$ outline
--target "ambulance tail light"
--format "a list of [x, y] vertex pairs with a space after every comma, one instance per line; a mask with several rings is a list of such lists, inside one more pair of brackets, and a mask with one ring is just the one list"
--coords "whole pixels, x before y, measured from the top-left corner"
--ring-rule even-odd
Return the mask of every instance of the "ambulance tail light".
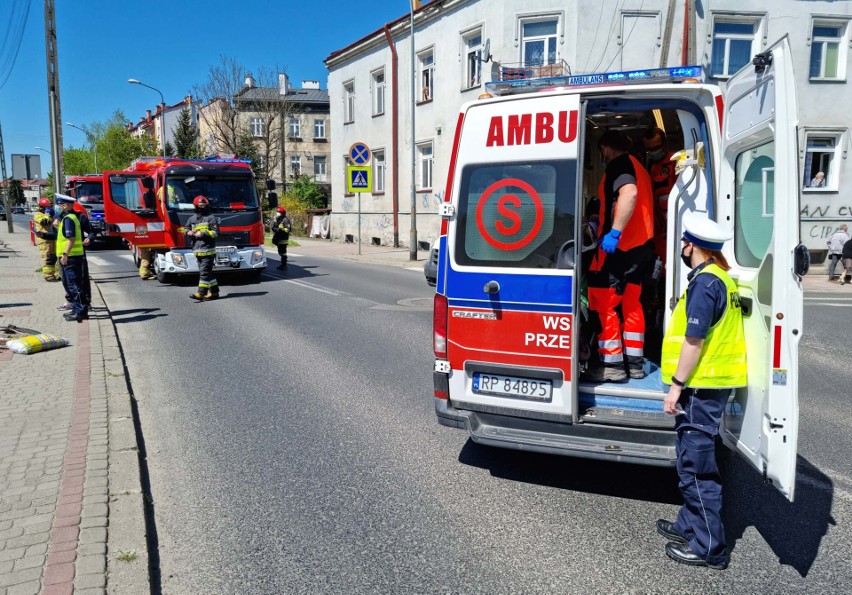
[[433, 350], [436, 357], [446, 359], [447, 355], [447, 338], [448, 316], [448, 302], [446, 296], [436, 293], [434, 298], [433, 317]]

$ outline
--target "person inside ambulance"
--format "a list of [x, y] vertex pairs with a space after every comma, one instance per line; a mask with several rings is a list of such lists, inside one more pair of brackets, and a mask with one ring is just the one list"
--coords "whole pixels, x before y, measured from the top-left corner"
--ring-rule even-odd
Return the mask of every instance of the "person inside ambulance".
[[683, 564], [721, 569], [727, 568], [729, 559], [721, 516], [722, 500], [721, 476], [716, 462], [715, 449], [722, 414], [733, 389], [747, 385], [747, 366], [743, 319], [736, 285], [727, 272], [729, 266], [721, 252], [723, 243], [734, 234], [703, 215], [690, 214], [683, 219], [682, 260], [691, 270], [688, 276], [688, 285], [675, 308], [663, 342], [661, 368], [663, 382], [671, 385], [663, 403], [663, 412], [676, 416], [676, 447], [679, 484], [684, 500], [675, 522], [657, 520], [656, 530], [669, 540], [664, 550], [671, 559]]
[[646, 166], [652, 182], [654, 197], [654, 226], [655, 230], [654, 239], [655, 253], [662, 258], [665, 264], [667, 254], [665, 233], [666, 229], [666, 217], [669, 195], [676, 182], [678, 175], [675, 168], [675, 164], [671, 159], [675, 152], [668, 150], [666, 133], [658, 127], [651, 127], [644, 132], [643, 142], [646, 153]]
[[[590, 368], [582, 379], [593, 382], [617, 382], [626, 380], [628, 375], [632, 378], [645, 378], [644, 345], [645, 319], [641, 301], [641, 284], [647, 269], [651, 254], [651, 240], [653, 236], [653, 195], [650, 177], [638, 160], [629, 154], [630, 142], [622, 133], [611, 129], [603, 134], [598, 143], [602, 161], [606, 169], [598, 190], [600, 201], [598, 239], [599, 248], [595, 253], [589, 272], [589, 308], [598, 315], [602, 329], [598, 337], [598, 356], [603, 365]], [[621, 306], [622, 321], [617, 310]]]

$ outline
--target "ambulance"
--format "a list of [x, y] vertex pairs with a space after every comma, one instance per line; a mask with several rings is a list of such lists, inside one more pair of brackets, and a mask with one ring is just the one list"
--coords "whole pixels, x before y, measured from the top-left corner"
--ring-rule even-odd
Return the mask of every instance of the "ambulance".
[[[683, 217], [693, 212], [705, 214], [734, 232], [723, 250], [739, 289], [748, 348], [748, 386], [735, 391], [726, 409], [719, 437], [791, 501], [794, 495], [798, 424], [798, 347], [803, 328], [803, 276], [809, 268], [809, 254], [799, 240], [797, 109], [788, 41], [784, 37], [728, 81], [725, 92], [703, 81], [701, 67], [683, 67], [489, 83], [486, 96], [464, 105], [459, 115], [443, 204], [434, 313], [434, 405], [440, 424], [466, 431], [475, 442], [498, 447], [657, 466], [675, 466], [675, 418], [661, 411], [668, 387], [662, 383], [659, 366], [662, 337], [678, 298], [684, 293], [689, 270], [680, 259]], [[655, 125], [667, 133], [669, 148], [677, 151], [679, 176], [669, 194], [662, 233], [665, 252], [649, 265], [641, 296], [646, 320], [645, 352], [647, 377], [616, 383], [584, 382], [580, 374], [595, 347], [594, 323], [587, 306], [586, 279], [590, 254], [599, 249], [590, 230], [597, 208], [590, 206], [604, 172], [598, 156], [597, 141], [606, 130], [620, 130], [641, 149], [642, 132]]]
[[[192, 250], [192, 243], [185, 233], [185, 225], [194, 212], [193, 198], [201, 194], [209, 199], [210, 212], [220, 219], [220, 230], [216, 240], [216, 258], [214, 268], [215, 272], [238, 272], [258, 278], [267, 265], [264, 249], [264, 230], [261, 205], [250, 163], [244, 160], [218, 156], [197, 160], [163, 157], [139, 157], [123, 171], [108, 171], [103, 173], [104, 205], [110, 233], [125, 239], [133, 251], [135, 263], [139, 266], [139, 249], [152, 249], [154, 272], [161, 283], [169, 282], [178, 276], [199, 274], [198, 264]], [[277, 206], [277, 197], [271, 192], [268, 199]], [[267, 186], [271, 191], [275, 186], [273, 181], [268, 181]]]

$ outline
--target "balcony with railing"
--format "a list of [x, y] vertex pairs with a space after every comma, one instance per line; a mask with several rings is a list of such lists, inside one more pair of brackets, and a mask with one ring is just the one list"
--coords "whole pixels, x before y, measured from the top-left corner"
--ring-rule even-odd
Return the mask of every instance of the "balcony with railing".
[[534, 63], [505, 63], [500, 65], [499, 72], [499, 81], [508, 81], [530, 79], [537, 79], [571, 75], [569, 64], [562, 59], [550, 64]]

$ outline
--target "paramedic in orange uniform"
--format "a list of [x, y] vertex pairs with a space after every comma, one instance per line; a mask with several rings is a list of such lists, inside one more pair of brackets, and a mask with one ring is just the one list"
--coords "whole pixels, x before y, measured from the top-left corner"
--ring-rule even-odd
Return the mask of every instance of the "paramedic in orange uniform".
[[[644, 377], [644, 346], [645, 318], [640, 300], [642, 283], [651, 255], [651, 240], [653, 236], [653, 193], [650, 176], [635, 157], [629, 154], [629, 140], [620, 132], [611, 130], [604, 133], [599, 142], [600, 156], [607, 169], [599, 188], [600, 205], [598, 242], [600, 247], [593, 259], [589, 274], [589, 307], [600, 316], [602, 330], [598, 338], [598, 353], [603, 366], [589, 370], [585, 379], [594, 382], [615, 382]], [[616, 309], [621, 306], [622, 322]]]
[[666, 244], [666, 219], [669, 194], [675, 183], [678, 176], [675, 170], [675, 164], [671, 159], [675, 153], [667, 149], [667, 138], [665, 132], [657, 127], [651, 127], [643, 134], [643, 142], [646, 153], [646, 166], [652, 182], [654, 198], [655, 229], [654, 242], [656, 254], [662, 258], [665, 264], [667, 255]]

